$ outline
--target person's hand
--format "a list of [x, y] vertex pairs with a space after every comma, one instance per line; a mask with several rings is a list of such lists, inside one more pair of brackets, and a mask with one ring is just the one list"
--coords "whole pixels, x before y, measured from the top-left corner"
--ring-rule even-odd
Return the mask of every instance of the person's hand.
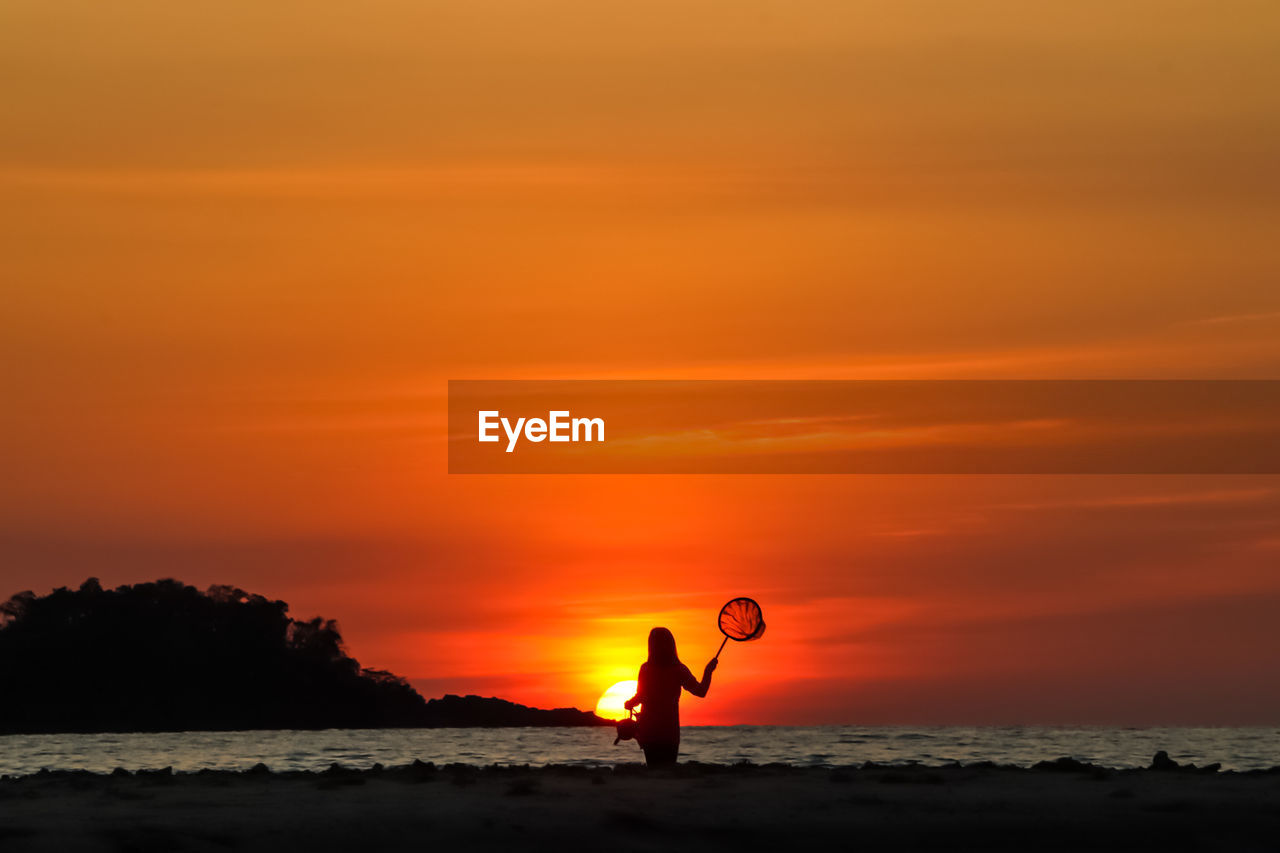
[[718, 658], [712, 658], [707, 664], [704, 670], [704, 674], [709, 674], [715, 671], [718, 665]]

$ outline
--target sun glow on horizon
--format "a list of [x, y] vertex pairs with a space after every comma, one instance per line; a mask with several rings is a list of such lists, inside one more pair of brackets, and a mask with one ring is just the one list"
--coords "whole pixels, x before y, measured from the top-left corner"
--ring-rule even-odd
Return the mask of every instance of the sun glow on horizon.
[[595, 708], [595, 714], [606, 719], [617, 720], [626, 718], [628, 713], [624, 706], [625, 701], [631, 698], [635, 693], [638, 685], [636, 680], [624, 680], [616, 683], [607, 689], [601, 696]]

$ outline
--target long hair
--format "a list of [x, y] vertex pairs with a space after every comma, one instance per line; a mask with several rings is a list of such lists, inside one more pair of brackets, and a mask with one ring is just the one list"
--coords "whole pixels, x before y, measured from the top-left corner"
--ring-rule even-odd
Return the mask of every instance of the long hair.
[[675, 638], [670, 630], [664, 627], [654, 627], [650, 632], [648, 638], [648, 663], [652, 665], [667, 666], [674, 666], [680, 663], [677, 653]]

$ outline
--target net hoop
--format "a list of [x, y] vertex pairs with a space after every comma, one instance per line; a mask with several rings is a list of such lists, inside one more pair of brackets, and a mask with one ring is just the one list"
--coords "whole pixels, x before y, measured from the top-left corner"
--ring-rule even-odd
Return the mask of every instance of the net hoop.
[[731, 599], [721, 608], [718, 621], [719, 628], [726, 638], [739, 642], [747, 642], [759, 639], [763, 634], [766, 627], [760, 605], [753, 599], [745, 597]]

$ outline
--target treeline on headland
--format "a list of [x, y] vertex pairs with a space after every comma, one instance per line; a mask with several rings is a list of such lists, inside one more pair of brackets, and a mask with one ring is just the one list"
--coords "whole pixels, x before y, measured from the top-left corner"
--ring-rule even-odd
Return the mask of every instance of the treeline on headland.
[[287, 603], [218, 584], [204, 592], [173, 579], [106, 589], [93, 577], [77, 590], [60, 588], [45, 596], [23, 591], [0, 605], [0, 733], [100, 732], [468, 726], [534, 726], [605, 725], [609, 722], [577, 709], [538, 710], [497, 699], [450, 696], [428, 702], [402, 678], [387, 671], [365, 668], [347, 653], [336, 623], [319, 617], [306, 621], [289, 618]]

